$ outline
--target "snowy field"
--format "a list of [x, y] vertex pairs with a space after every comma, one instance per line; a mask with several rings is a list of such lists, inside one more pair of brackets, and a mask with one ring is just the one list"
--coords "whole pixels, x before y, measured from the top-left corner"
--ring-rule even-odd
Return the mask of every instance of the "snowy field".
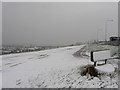
[[86, 65], [90, 63], [90, 60], [88, 59], [74, 57], [73, 54], [74, 53], [84, 46], [85, 45], [80, 45], [82, 46], [75, 46], [60, 48], [47, 50], [35, 52], [23, 53], [17, 54], [3, 55], [2, 59], [3, 63], [2, 71], [3, 79], [2, 85], [3, 83], [3, 88], [105, 88], [117, 88], [118, 86], [117, 79], [116, 77], [112, 79], [112, 83], [111, 83], [110, 79], [111, 80], [109, 76], [102, 77], [104, 78], [100, 80], [99, 78], [95, 77], [92, 79], [87, 78], [87, 76], [81, 76], [80, 73], [80, 66]]
[[2, 87], [2, 56], [0, 56], [0, 90]]

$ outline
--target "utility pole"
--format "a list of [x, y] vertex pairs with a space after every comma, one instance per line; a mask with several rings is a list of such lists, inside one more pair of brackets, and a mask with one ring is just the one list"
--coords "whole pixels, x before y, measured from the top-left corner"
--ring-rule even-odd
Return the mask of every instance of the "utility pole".
[[99, 44], [99, 32], [103, 30], [100, 28], [98, 29], [97, 30], [97, 44]]
[[107, 44], [107, 26], [108, 22], [113, 22], [115, 20], [111, 19], [110, 20], [106, 20], [105, 23], [105, 41]]

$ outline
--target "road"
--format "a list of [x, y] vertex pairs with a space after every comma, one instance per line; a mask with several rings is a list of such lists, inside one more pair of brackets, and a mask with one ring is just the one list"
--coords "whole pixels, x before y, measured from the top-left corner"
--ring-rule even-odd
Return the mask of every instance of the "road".
[[[13, 87], [11, 88], [18, 87], [21, 83], [22, 85], [22, 81], [28, 80], [32, 77], [36, 77], [36, 76], [41, 74], [44, 73], [51, 72], [56, 70], [60, 70], [71, 69], [79, 65], [80, 64], [87, 63], [83, 61], [82, 63], [79, 59], [80, 58], [75, 58], [72, 54], [78, 50], [83, 47], [83, 45], [81, 46], [76, 46], [61, 48], [54, 49], [41, 51], [37, 52], [23, 53], [19, 54], [7, 55], [3, 56], [3, 87], [8, 88]], [[24, 86], [23, 84], [22, 86]]]

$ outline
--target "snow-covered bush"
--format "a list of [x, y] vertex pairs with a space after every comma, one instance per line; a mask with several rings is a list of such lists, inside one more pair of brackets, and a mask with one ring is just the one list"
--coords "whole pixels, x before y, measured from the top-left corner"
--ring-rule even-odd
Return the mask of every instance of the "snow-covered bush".
[[88, 64], [88, 65], [80, 67], [81, 72], [81, 76], [83, 76], [89, 74], [91, 76], [97, 77], [98, 76], [98, 72], [95, 68], [94, 65], [92, 65]]

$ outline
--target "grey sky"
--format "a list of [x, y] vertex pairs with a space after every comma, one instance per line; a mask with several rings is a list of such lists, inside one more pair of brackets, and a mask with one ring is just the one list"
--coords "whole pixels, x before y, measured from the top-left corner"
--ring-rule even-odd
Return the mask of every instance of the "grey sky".
[[108, 22], [107, 25], [107, 36], [114, 36], [118, 35], [118, 24], [117, 26], [118, 20], [118, 10], [117, 3], [92, 3], [86, 2], [88, 3], [78, 2], [66, 2], [68, 3], [62, 2], [64, 3], [60, 2], [57, 3], [53, 2], [48, 3], [50, 2], [25, 3], [26, 2], [20, 3], [14, 3], [10, 2], [12, 3], [3, 3], [3, 17], [2, 15], [3, 23], [3, 33], [2, 31], [3, 39], [3, 44], [18, 44], [20, 45], [25, 44], [46, 45], [62, 45], [91, 40], [97, 39], [97, 30], [99, 30], [99, 39], [104, 40], [105, 22], [106, 20], [110, 19], [114, 19], [114, 22]]
[[0, 49], [2, 45], [2, 3], [0, 1]]

